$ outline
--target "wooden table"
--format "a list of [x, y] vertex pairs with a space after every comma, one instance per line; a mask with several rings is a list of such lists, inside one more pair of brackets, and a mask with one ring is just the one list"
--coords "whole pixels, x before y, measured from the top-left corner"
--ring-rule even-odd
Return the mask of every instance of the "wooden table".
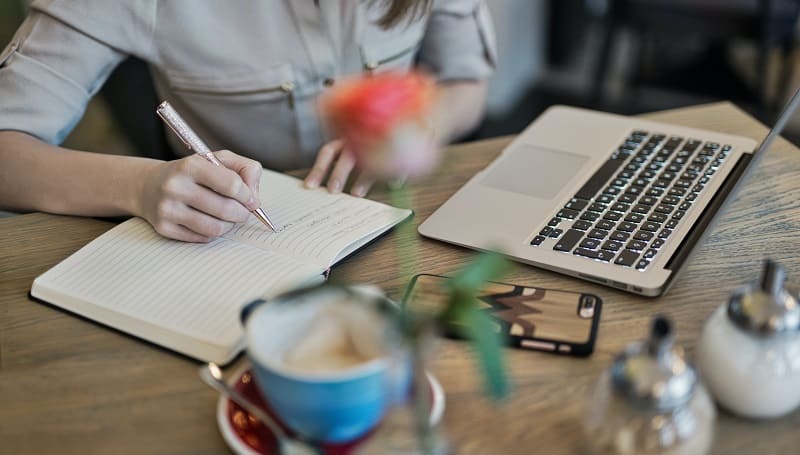
[[[110, 221], [32, 214], [0, 220], [0, 453], [216, 453], [228, 451], [215, 425], [216, 394], [199, 381], [195, 362], [53, 308], [30, 301], [27, 297], [32, 279], [114, 225]], [[545, 287], [594, 292], [605, 299], [596, 352], [589, 358], [579, 359], [518, 350], [506, 351], [515, 391], [505, 405], [496, 405], [482, 396], [481, 382], [468, 348], [462, 343], [447, 340], [440, 345], [434, 368], [448, 395], [443, 430], [461, 454], [572, 453], [583, 450], [579, 421], [589, 386], [625, 345], [644, 336], [653, 314], [667, 314], [676, 322], [677, 338], [691, 358], [703, 322], [713, 309], [725, 301], [731, 289], [755, 277], [766, 254], [782, 263], [795, 281], [800, 281], [799, 233], [800, 211], [796, 188], [800, 179], [800, 151], [784, 140], [778, 140], [699, 248], [669, 294], [658, 299], [643, 298], [525, 266], [518, 266], [506, 281]], [[770, 423], [745, 421], [720, 412], [714, 447], [715, 453], [798, 453], [800, 411]], [[416, 224], [422, 221], [463, 183], [498, 153], [509, 137], [451, 147], [439, 174], [416, 187]], [[398, 235], [395, 231], [334, 269], [333, 280], [376, 283], [397, 298], [403, 287], [392, 251]], [[762, 139], [767, 130], [731, 104], [721, 103], [647, 115], [652, 119]], [[471, 258], [470, 251], [414, 236], [399, 239], [406, 245], [421, 248], [421, 272], [448, 274]]]

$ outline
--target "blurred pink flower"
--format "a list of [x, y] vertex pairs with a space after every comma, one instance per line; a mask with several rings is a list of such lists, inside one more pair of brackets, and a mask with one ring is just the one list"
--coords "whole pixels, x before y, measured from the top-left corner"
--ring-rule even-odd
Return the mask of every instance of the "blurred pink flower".
[[421, 175], [432, 169], [436, 163], [438, 143], [429, 120], [434, 99], [434, 82], [427, 76], [415, 72], [409, 73], [382, 73], [338, 82], [322, 100], [322, 112], [333, 132], [344, 140], [347, 147], [355, 156], [359, 168], [377, 177], [389, 178]]

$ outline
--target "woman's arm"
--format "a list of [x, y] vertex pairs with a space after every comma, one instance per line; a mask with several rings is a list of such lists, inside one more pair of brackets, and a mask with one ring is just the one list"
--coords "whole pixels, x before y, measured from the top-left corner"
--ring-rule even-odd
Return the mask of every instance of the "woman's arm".
[[115, 156], [76, 151], [50, 145], [24, 133], [0, 130], [0, 208], [18, 211], [44, 211], [49, 213], [98, 216], [136, 215], [146, 219], [164, 236], [186, 241], [206, 242], [228, 231], [237, 222], [246, 221], [249, 211], [258, 207], [258, 182], [262, 171], [259, 163], [226, 151], [215, 153], [226, 167], [218, 167], [195, 155], [169, 162], [136, 157]]
[[484, 114], [488, 83], [484, 81], [471, 81], [467, 82], [446, 82], [438, 84], [440, 88], [436, 104], [433, 111], [432, 126], [439, 141], [444, 145], [470, 132], [478, 126]]

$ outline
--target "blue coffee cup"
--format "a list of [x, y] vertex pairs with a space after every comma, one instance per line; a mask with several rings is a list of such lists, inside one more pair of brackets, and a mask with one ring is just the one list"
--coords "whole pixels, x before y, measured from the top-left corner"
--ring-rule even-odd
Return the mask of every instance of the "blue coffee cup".
[[[396, 307], [384, 297], [352, 288], [324, 286], [291, 293], [269, 301], [259, 300], [251, 303], [241, 312], [247, 343], [247, 351], [260, 392], [273, 410], [288, 427], [307, 438], [323, 442], [337, 443], [356, 439], [377, 425], [388, 407], [406, 397], [410, 381], [408, 363], [405, 356], [392, 349], [392, 340], [386, 337], [392, 324], [386, 312], [396, 311]], [[308, 328], [315, 329], [321, 324], [327, 324], [337, 318], [351, 330], [357, 330], [360, 338], [354, 345], [368, 352], [363, 361], [342, 368], [330, 369], [300, 369], [286, 360], [292, 350], [309, 335]], [[314, 360], [306, 359], [309, 366], [313, 367]]]

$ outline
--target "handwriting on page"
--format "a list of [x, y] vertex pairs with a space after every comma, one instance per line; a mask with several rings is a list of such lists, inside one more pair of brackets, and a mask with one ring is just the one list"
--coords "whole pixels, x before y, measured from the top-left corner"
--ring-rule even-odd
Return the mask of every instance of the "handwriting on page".
[[326, 266], [331, 264], [336, 256], [350, 245], [386, 226], [392, 224], [402, 217], [400, 210], [365, 199], [356, 198], [343, 194], [330, 194], [325, 189], [307, 190], [298, 179], [265, 170], [261, 183], [261, 202], [275, 223], [285, 226], [281, 232], [276, 233], [264, 228], [255, 218], [239, 225], [224, 237], [271, 251], [278, 251], [293, 257], [307, 259]]

